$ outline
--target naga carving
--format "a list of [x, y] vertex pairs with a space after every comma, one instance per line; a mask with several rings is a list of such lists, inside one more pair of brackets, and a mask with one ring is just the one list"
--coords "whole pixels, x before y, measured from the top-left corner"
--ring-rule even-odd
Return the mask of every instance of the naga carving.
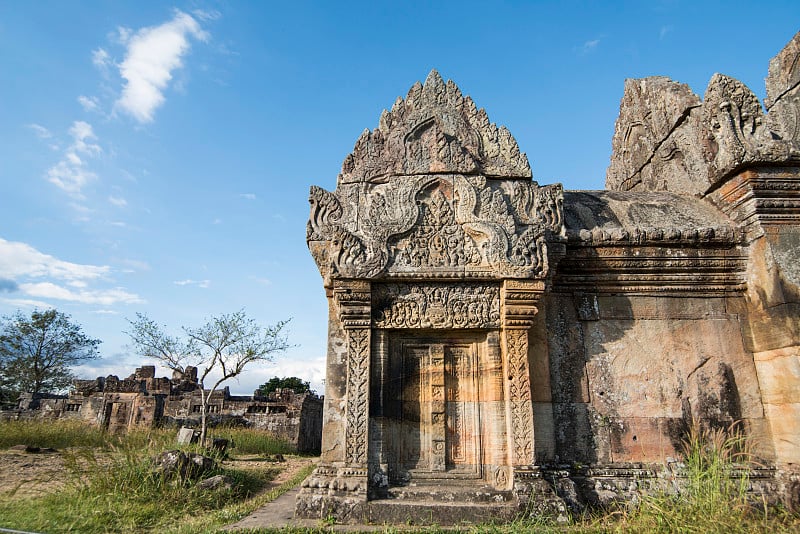
[[359, 193], [356, 205], [347, 207], [339, 191], [331, 193], [317, 187], [312, 188], [310, 196], [311, 212], [307, 233], [310, 248], [323, 274], [326, 278], [372, 278], [399, 276], [414, 276], [415, 272], [433, 272], [448, 277], [462, 278], [474, 274], [482, 277], [543, 278], [548, 274], [547, 238], [560, 239], [563, 232], [563, 192], [560, 184], [542, 187], [531, 181], [510, 181], [503, 183], [489, 183], [484, 176], [448, 175], [395, 176], [384, 184], [370, 184]]

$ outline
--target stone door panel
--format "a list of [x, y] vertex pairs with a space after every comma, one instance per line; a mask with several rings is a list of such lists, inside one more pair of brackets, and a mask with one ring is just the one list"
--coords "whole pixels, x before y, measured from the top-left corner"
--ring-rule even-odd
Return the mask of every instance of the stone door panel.
[[459, 478], [480, 478], [481, 471], [480, 403], [477, 372], [480, 346], [479, 340], [461, 336], [457, 341], [439, 337], [424, 338], [396, 335], [391, 339], [389, 378], [385, 391], [388, 420], [395, 438], [389, 445], [389, 458], [393, 458], [391, 472], [394, 483], [403, 483], [414, 479]]

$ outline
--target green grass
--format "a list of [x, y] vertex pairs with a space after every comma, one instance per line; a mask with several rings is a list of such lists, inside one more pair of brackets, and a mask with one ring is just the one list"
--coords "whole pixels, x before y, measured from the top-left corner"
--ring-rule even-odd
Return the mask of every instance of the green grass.
[[33, 420], [29, 421], [21, 420], [12, 420], [10, 421], [0, 421], [0, 449], [5, 449], [17, 445], [27, 445], [41, 447], [49, 447], [58, 449], [70, 447], [106, 447], [109, 442], [109, 436], [98, 427], [90, 426], [85, 423], [77, 421], [51, 421]]
[[[33, 499], [6, 494], [0, 498], [0, 527], [51, 533], [66, 532], [163, 532], [180, 534], [219, 532], [221, 527], [239, 520], [300, 482], [310, 472], [310, 467], [279, 487], [267, 492], [259, 492], [279, 472], [280, 464], [268, 470], [222, 469], [210, 474], [225, 473], [236, 481], [233, 490], [199, 491], [194, 483], [169, 480], [152, 473], [149, 460], [159, 452], [175, 447], [175, 429], [161, 429], [133, 432], [125, 436], [112, 436], [74, 423], [0, 422], [0, 448], [21, 443], [61, 449], [70, 475], [68, 484], [63, 490]], [[559, 533], [664, 532], [710, 533], [767, 532], [800, 532], [800, 517], [753, 501], [748, 494], [747, 468], [753, 461], [747, 442], [735, 425], [724, 431], [701, 430], [696, 426], [686, 435], [684, 456], [686, 484], [681, 493], [644, 496], [638, 504], [574, 517], [566, 525], [539, 518], [522, 518], [509, 524], [462, 527], [458, 531], [505, 534], [528, 532]], [[268, 437], [266, 433], [247, 429], [212, 429], [211, 436], [234, 440], [233, 454], [286, 454], [291, 451], [286, 444]], [[317, 529], [290, 528], [280, 531], [290, 533], [329, 531], [321, 522]], [[448, 531], [438, 526], [417, 530], [432, 533]], [[389, 527], [385, 532], [398, 532], [402, 529]], [[247, 532], [272, 532], [264, 529]]]
[[241, 455], [246, 454], [268, 455], [281, 454], [290, 454], [294, 453], [294, 448], [287, 442], [279, 439], [262, 430], [234, 427], [220, 427], [209, 429], [209, 436], [217, 438], [224, 438], [230, 440], [233, 444], [232, 453]]
[[[120, 435], [110, 434], [95, 426], [79, 421], [60, 420], [56, 421], [34, 420], [26, 421], [0, 421], [0, 451], [19, 444], [60, 449], [71, 447], [99, 447], [104, 449], [121, 446], [135, 449], [164, 447], [173, 448], [178, 429], [172, 427], [136, 430]], [[294, 453], [294, 448], [288, 443], [271, 435], [267, 431], [245, 428], [227, 427], [209, 428], [209, 436], [228, 439], [234, 444], [232, 451], [236, 454], [257, 454], [261, 455], [290, 454]]]
[[[157, 429], [136, 431], [120, 436], [111, 435], [84, 424], [65, 421], [0, 422], [0, 449], [21, 444], [59, 448], [68, 472], [66, 488], [37, 498], [15, 498], [14, 493], [3, 495], [0, 499], [0, 527], [50, 533], [67, 532], [210, 532], [247, 514], [300, 482], [310, 471], [302, 472], [285, 484], [269, 492], [256, 494], [280, 472], [281, 466], [260, 470], [220, 468], [205, 475], [226, 474], [235, 480], [231, 490], [204, 491], [197, 488], [196, 483], [168, 479], [153, 472], [150, 460], [161, 451], [175, 448], [176, 429]], [[226, 429], [222, 432], [213, 431], [212, 436], [233, 439], [237, 446], [235, 454], [255, 453], [264, 454], [290, 453], [292, 448], [263, 432], [241, 429]], [[199, 446], [193, 445], [182, 449], [202, 452]]]

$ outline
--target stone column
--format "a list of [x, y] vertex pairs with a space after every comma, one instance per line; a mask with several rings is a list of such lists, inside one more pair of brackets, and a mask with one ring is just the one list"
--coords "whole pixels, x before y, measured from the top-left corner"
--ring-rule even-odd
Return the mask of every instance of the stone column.
[[501, 337], [505, 386], [506, 412], [509, 460], [513, 468], [515, 490], [523, 506], [529, 500], [536, 480], [540, 478], [538, 469], [535, 465], [534, 434], [534, 422], [529, 363], [529, 330], [538, 311], [536, 305], [545, 288], [543, 282], [528, 280], [505, 280], [501, 290]]
[[369, 395], [371, 328], [371, 291], [369, 281], [335, 280], [333, 290], [333, 305], [331, 311], [331, 329], [336, 326], [336, 331], [328, 334], [344, 346], [344, 352], [335, 355], [346, 370], [343, 387], [338, 388], [343, 391], [338, 403], [326, 403], [326, 409], [336, 413], [326, 414], [327, 420], [338, 420], [342, 422], [337, 428], [344, 431], [344, 440], [336, 439], [323, 440], [336, 450], [324, 451], [321, 463], [303, 483], [303, 487], [297, 499], [295, 512], [297, 517], [322, 518], [332, 515], [342, 522], [358, 522], [364, 520], [366, 515], [368, 468], [367, 464], [368, 446]]

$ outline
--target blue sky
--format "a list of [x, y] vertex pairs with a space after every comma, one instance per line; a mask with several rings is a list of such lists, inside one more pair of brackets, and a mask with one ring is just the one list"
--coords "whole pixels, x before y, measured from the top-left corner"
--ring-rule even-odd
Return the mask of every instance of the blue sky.
[[435, 68], [488, 111], [491, 121], [507, 126], [527, 154], [538, 183], [562, 182], [567, 189], [602, 189], [610, 154], [611, 138], [625, 79], [661, 74], [690, 85], [701, 97], [713, 72], [740, 78], [763, 100], [768, 62], [800, 28], [800, 3], [795, 0], [764, 3], [672, 1], [648, 2], [177, 2], [45, 1], [0, 3], [0, 315], [52, 306], [70, 314], [90, 336], [102, 339], [102, 359], [78, 370], [81, 375], [129, 374], [141, 361], [126, 350], [126, 320], [141, 311], [177, 333], [180, 325], [197, 326], [212, 315], [244, 309], [264, 324], [291, 317], [290, 341], [298, 345], [274, 364], [250, 368], [231, 389], [246, 394], [275, 374], [301, 376], [320, 388], [326, 351], [327, 307], [321, 280], [304, 242], [309, 185], [333, 189], [341, 164], [364, 128], [376, 128], [380, 112]]

